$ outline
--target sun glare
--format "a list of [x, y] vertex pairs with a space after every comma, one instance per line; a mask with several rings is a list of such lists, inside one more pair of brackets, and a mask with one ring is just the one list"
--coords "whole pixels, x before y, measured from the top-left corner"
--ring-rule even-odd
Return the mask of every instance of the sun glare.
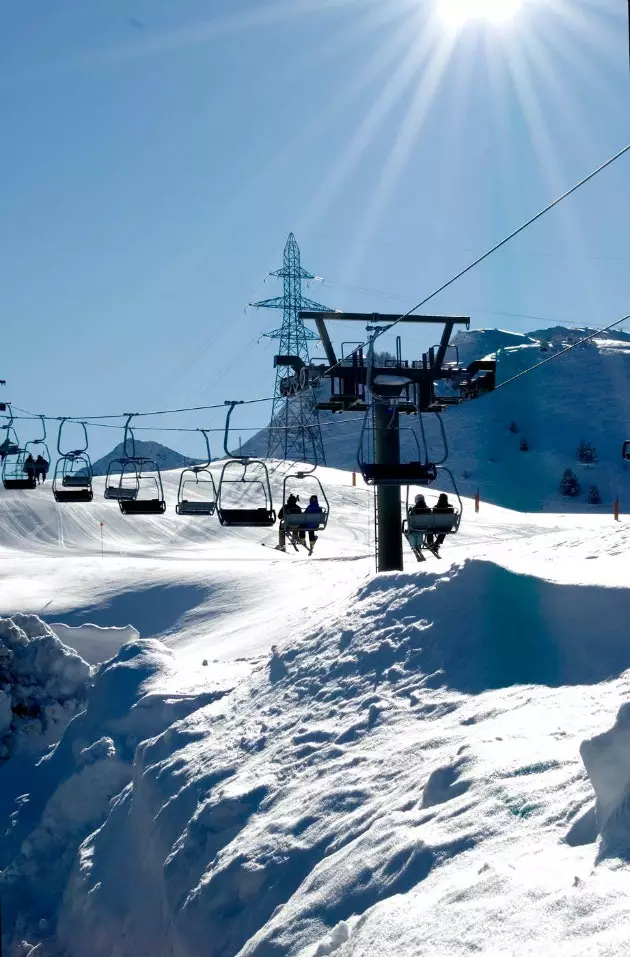
[[443, 19], [449, 24], [458, 26], [474, 19], [481, 19], [497, 23], [505, 22], [515, 16], [523, 4], [523, 0], [437, 0], [439, 12]]

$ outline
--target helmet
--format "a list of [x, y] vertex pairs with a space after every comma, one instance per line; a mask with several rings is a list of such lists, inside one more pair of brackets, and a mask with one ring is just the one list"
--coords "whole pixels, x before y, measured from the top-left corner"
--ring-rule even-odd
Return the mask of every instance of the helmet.
[[314, 494], [310, 496], [310, 503], [316, 503], [318, 502], [318, 498], [316, 494]]
[[415, 498], [415, 505], [420, 506], [425, 506], [426, 504], [424, 496], [422, 494], [418, 494]]

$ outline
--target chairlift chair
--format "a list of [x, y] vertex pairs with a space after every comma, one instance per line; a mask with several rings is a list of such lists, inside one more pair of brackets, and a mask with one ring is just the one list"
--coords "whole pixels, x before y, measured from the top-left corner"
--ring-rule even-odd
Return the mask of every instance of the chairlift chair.
[[[328, 524], [329, 512], [329, 504], [324, 487], [318, 477], [314, 474], [316, 465], [312, 469], [294, 472], [287, 475], [283, 483], [283, 522], [287, 532], [296, 534], [306, 531], [323, 531]], [[287, 487], [296, 482], [300, 482], [307, 480], [315, 482], [319, 491], [317, 495], [319, 500], [323, 501], [319, 510], [304, 511], [297, 513], [286, 513], [287, 500], [289, 496]]]
[[[268, 528], [276, 523], [276, 514], [273, 505], [270, 481], [267, 466], [263, 461], [231, 453], [228, 446], [230, 419], [234, 408], [239, 402], [226, 402], [229, 408], [226, 418], [224, 437], [224, 448], [228, 459], [223, 466], [220, 477], [216, 502], [216, 510], [221, 526], [229, 527]], [[257, 498], [265, 503], [257, 507], [229, 507], [225, 505], [226, 492], [233, 485], [244, 485], [248, 493], [257, 488]], [[251, 468], [259, 468], [259, 477], [253, 477]]]
[[[177, 515], [192, 516], [213, 516], [216, 510], [217, 494], [215, 482], [210, 470], [211, 454], [209, 438], [206, 430], [199, 429], [205, 438], [206, 446], [206, 461], [202, 464], [187, 467], [182, 472], [180, 476], [176, 509]], [[191, 490], [201, 494], [201, 498], [188, 498]]]
[[23, 449], [18, 449], [16, 453], [6, 455], [3, 462], [2, 473], [2, 479], [4, 488], [8, 490], [33, 490], [36, 486], [36, 481], [34, 471], [29, 475], [25, 470], [25, 464], [28, 453]]
[[451, 512], [435, 512], [431, 510], [426, 513], [413, 513], [413, 507], [410, 503], [410, 490], [408, 486], [406, 496], [406, 516], [402, 524], [402, 531], [418, 559], [422, 560], [421, 552], [425, 544], [427, 535], [443, 535], [456, 534], [460, 526], [463, 510], [463, 504], [452, 472], [444, 466], [438, 466], [438, 469], [449, 476], [458, 504]]
[[124, 500], [128, 501], [136, 499], [139, 489], [139, 485], [137, 472], [134, 468], [133, 472], [126, 471], [125, 467], [129, 460], [118, 458], [110, 461], [107, 472], [105, 481], [104, 498], [108, 500], [113, 500], [117, 501]]
[[166, 506], [160, 470], [155, 460], [142, 457], [136, 457], [127, 461], [121, 475], [121, 486], [125, 483], [127, 477], [131, 475], [131, 487], [138, 486], [134, 497], [118, 497], [119, 510], [126, 515], [151, 515], [164, 514]]
[[364, 452], [366, 435], [368, 431], [368, 423], [373, 413], [373, 406], [366, 411], [360, 435], [358, 453], [358, 465], [365, 483], [371, 486], [382, 487], [407, 486], [411, 485], [428, 486], [437, 480], [437, 468], [447, 459], [448, 449], [442, 418], [435, 412], [440, 426], [443, 445], [443, 453], [441, 458], [429, 461], [428, 447], [422, 414], [417, 412], [423, 447], [414, 428], [399, 429], [400, 433], [411, 432], [417, 451], [417, 459], [393, 464], [383, 464], [372, 461], [367, 461]]
[[624, 460], [630, 461], [630, 440], [625, 441], [622, 449], [622, 456]]
[[57, 448], [59, 455], [55, 468], [52, 486], [54, 498], [59, 503], [86, 503], [92, 501], [93, 497], [92, 477], [93, 477], [91, 461], [87, 451], [88, 447], [88, 439], [86, 423], [80, 423], [83, 429], [85, 447], [64, 452], [61, 447], [61, 441], [63, 429], [66, 419], [62, 419], [59, 428], [57, 443]]

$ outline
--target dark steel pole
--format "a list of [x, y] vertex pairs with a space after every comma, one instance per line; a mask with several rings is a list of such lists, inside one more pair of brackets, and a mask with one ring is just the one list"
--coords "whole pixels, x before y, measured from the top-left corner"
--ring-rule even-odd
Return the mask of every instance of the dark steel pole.
[[[403, 546], [402, 542], [400, 486], [378, 486], [377, 491], [378, 523], [377, 531], [378, 537], [378, 571], [403, 571]], [[400, 461], [399, 413], [385, 404], [377, 401], [375, 405], [375, 464], [398, 466]]]

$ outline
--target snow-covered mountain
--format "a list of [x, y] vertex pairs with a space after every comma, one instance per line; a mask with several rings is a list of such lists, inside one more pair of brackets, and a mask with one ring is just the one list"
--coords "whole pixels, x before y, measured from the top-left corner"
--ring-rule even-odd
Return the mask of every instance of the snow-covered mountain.
[[[630, 337], [620, 333], [586, 344], [478, 400], [448, 409], [443, 418], [448, 440], [448, 463], [461, 493], [472, 496], [478, 491], [483, 501], [523, 511], [589, 511], [595, 507], [610, 512], [615, 497], [630, 504], [630, 470], [621, 457], [622, 444], [630, 435]], [[537, 363], [558, 353], [566, 342], [576, 342], [576, 331], [561, 327], [528, 336], [489, 328], [460, 333], [454, 339], [462, 364], [494, 353], [498, 358], [497, 383], [505, 382]], [[362, 416], [350, 413], [339, 415], [320, 413], [328, 466], [357, 469], [357, 452]], [[441, 458], [442, 444], [434, 415], [425, 415], [430, 457]], [[581, 490], [575, 497], [564, 497], [559, 485], [566, 468], [574, 470]], [[583, 441], [597, 449], [594, 463], [578, 462], [577, 449]], [[266, 432], [260, 433], [246, 446], [252, 453], [265, 454]], [[418, 457], [408, 431], [401, 434], [404, 457]], [[595, 486], [602, 500], [601, 507], [589, 504], [588, 495]], [[414, 418], [402, 419], [402, 427], [414, 427]], [[550, 345], [549, 351], [541, 351], [541, 341], [546, 338]], [[520, 451], [523, 439], [528, 450]]]
[[[143, 441], [135, 439], [135, 449], [137, 457], [144, 457], [155, 461], [160, 469], [164, 471], [199, 464], [200, 460], [187, 457], [159, 443], [151, 441]], [[98, 476], [107, 474], [108, 468], [111, 461], [123, 457], [124, 453], [123, 443], [120, 443], [109, 453], [93, 463], [93, 474]]]

